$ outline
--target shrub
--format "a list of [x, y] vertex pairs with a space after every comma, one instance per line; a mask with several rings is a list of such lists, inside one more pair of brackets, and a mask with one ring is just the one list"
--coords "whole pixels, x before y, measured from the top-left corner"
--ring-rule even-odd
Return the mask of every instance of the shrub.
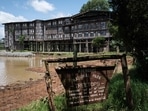
[[[109, 93], [108, 98], [103, 104], [103, 110], [106, 111], [126, 111], [127, 109], [126, 100], [125, 102], [126, 98], [124, 85], [123, 76], [120, 74], [117, 75], [112, 78], [109, 88], [109, 92], [107, 93]], [[148, 111], [148, 86], [147, 82], [143, 82], [138, 79], [135, 75], [136, 71], [132, 69], [129, 73], [131, 76], [131, 83], [132, 95], [134, 106], [134, 107], [133, 111]]]

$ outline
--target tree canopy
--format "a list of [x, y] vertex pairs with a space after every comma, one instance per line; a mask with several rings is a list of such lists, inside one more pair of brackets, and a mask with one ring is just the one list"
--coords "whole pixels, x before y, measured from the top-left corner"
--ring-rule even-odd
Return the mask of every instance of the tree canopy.
[[102, 10], [100, 11], [104, 10], [102, 11], [108, 11], [109, 9], [109, 4], [107, 0], [89, 0], [85, 5], [84, 3], [80, 10], [80, 12], [85, 12], [91, 10]]
[[145, 73], [148, 73], [148, 68], [147, 70], [148, 64], [148, 63], [146, 60], [146, 56], [148, 56], [148, 54], [146, 54], [148, 50], [148, 9], [147, 4], [148, 6], [148, 0], [144, 0], [140, 1], [136, 0], [111, 0], [111, 2], [110, 4], [113, 10], [113, 19], [112, 23], [117, 26], [118, 26], [118, 33], [120, 38], [123, 42], [127, 52], [133, 52], [133, 53], [137, 60], [137, 66], [139, 67], [141, 75], [143, 75], [143, 78], [147, 78], [148, 80], [148, 75]]
[[105, 38], [103, 37], [95, 37], [92, 41], [94, 47], [97, 47], [97, 53], [98, 51], [98, 47], [99, 49], [102, 48], [105, 43]]

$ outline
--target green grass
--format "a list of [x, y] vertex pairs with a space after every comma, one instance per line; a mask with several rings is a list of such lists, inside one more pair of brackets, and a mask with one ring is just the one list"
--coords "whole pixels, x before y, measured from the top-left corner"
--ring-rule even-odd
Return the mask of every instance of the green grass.
[[[62, 95], [58, 96], [54, 98], [54, 103], [56, 107], [56, 111], [100, 111], [97, 109], [101, 109], [102, 107], [103, 106], [99, 103], [92, 104], [88, 105], [84, 105], [73, 107], [67, 107], [66, 102], [66, 100], [65, 95]], [[24, 107], [14, 111], [49, 111], [48, 101], [44, 99], [43, 100], [39, 100], [35, 101], [28, 105]]]
[[[109, 88], [109, 90], [108, 94], [109, 92], [108, 98], [103, 104], [103, 108], [104, 110], [102, 111], [127, 111], [127, 109], [125, 90], [124, 86], [123, 75], [121, 74], [119, 74], [112, 78]], [[131, 69], [129, 73], [131, 77], [131, 83], [132, 95], [134, 106], [132, 111], [148, 111], [148, 82], [146, 81], [142, 81], [135, 76], [135, 74], [137, 73], [136, 71], [135, 68]]]
[[14, 111], [49, 111], [48, 108], [49, 110], [48, 103], [46, 100], [42, 99], [42, 100], [33, 101], [32, 103], [24, 107], [17, 110]]
[[97, 109], [101, 109], [102, 107], [101, 103], [96, 103], [87, 105], [83, 105], [72, 107], [68, 107], [66, 104], [66, 102], [65, 95], [62, 95], [57, 97], [56, 96], [55, 101], [56, 111], [100, 111]]

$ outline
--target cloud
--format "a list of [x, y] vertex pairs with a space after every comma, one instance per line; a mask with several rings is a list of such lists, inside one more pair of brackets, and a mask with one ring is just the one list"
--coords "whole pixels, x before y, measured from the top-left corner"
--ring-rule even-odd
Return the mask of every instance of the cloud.
[[49, 11], [53, 11], [55, 9], [53, 5], [53, 4], [46, 2], [48, 1], [42, 0], [30, 0], [29, 4], [37, 11], [41, 12], [46, 13]]
[[55, 18], [66, 17], [70, 16], [70, 14], [65, 14], [61, 12], [51, 15], [52, 18]]
[[22, 16], [14, 16], [13, 14], [2, 11], [0, 11], [0, 23], [14, 22], [23, 21], [27, 21], [27, 19]]
[[4, 26], [1, 24], [5, 23], [12, 22], [27, 21], [27, 19], [22, 16], [14, 16], [13, 14], [2, 11], [0, 11], [0, 38], [3, 38], [4, 36]]
[[3, 38], [4, 38], [4, 29], [1, 25], [0, 27], [0, 39]]

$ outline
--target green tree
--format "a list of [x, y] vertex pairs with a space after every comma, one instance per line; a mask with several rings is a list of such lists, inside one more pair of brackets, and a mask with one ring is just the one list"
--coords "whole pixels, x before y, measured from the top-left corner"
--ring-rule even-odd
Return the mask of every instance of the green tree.
[[24, 37], [24, 35], [20, 35], [19, 38], [20, 50], [23, 50], [24, 46], [25, 35]]
[[148, 0], [144, 0], [140, 1], [136, 0], [111, 0], [110, 6], [111, 5], [113, 12], [113, 24], [118, 26], [118, 32], [119, 36], [123, 42], [124, 46], [126, 47], [126, 51], [132, 53], [133, 55], [136, 59], [136, 65], [139, 72], [138, 73], [143, 79], [147, 79], [148, 81], [148, 62], [147, 58], [148, 54], [148, 16], [148, 9], [147, 4], [148, 6]]
[[91, 10], [95, 10], [108, 11], [109, 9], [109, 4], [107, 0], [89, 0], [85, 5], [84, 3], [80, 10], [80, 12], [85, 12]]
[[95, 37], [92, 41], [93, 46], [97, 48], [97, 53], [98, 51], [98, 50], [102, 48], [104, 46], [105, 42], [105, 38], [103, 37]]
[[121, 48], [122, 46], [123, 48], [123, 43], [119, 35], [118, 30], [118, 26], [116, 25], [114, 25], [110, 22], [108, 22], [108, 26], [110, 34], [112, 35], [112, 39], [110, 43], [110, 46], [115, 49], [116, 49], [116, 51], [118, 54]]

